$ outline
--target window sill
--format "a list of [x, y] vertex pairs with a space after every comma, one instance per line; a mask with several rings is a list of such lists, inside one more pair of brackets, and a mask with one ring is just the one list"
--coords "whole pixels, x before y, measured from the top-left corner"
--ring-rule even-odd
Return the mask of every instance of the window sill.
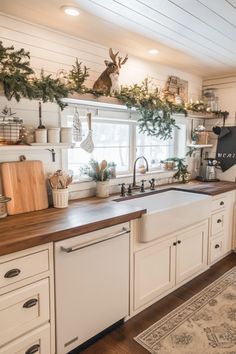
[[[174, 170], [169, 171], [165, 170], [160, 170], [156, 171], [148, 171], [147, 173], [143, 174], [137, 173], [136, 176], [136, 180], [138, 184], [143, 179], [147, 181], [152, 178], [156, 178], [157, 182], [157, 185], [169, 183], [173, 182], [172, 181], [173, 175], [174, 175], [176, 171]], [[70, 187], [70, 192], [75, 192], [82, 191], [91, 190], [96, 188], [96, 182], [94, 181], [78, 181], [78, 180], [73, 182], [73, 183]], [[114, 189], [111, 187], [117, 187], [121, 183], [125, 183], [127, 184], [132, 183], [133, 179], [133, 175], [131, 174], [128, 174], [124, 175], [119, 175], [114, 179], [110, 179], [109, 182], [111, 189]]]

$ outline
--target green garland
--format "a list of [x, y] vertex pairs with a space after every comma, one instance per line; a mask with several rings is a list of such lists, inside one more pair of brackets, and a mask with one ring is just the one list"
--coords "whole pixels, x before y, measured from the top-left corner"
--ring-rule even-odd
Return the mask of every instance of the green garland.
[[[91, 93], [97, 96], [101, 96], [102, 92], [97, 92], [92, 89], [88, 89], [84, 84], [85, 80], [89, 77], [88, 68], [76, 59], [75, 64], [63, 80], [59, 78], [54, 79], [51, 75], [45, 75], [42, 69], [39, 79], [36, 77], [34, 71], [30, 66], [30, 53], [23, 49], [15, 50], [13, 46], [5, 48], [0, 40], [0, 85], [2, 82], [5, 96], [9, 101], [14, 97], [19, 103], [21, 97], [41, 100], [44, 102], [56, 102], [62, 110], [66, 105], [61, 98], [67, 98], [69, 94], [74, 92], [81, 93]], [[202, 101], [185, 106], [168, 101], [167, 96], [162, 97], [156, 88], [152, 93], [149, 89], [149, 82], [146, 78], [140, 85], [136, 84], [127, 87], [122, 87], [120, 93], [116, 93], [113, 97], [117, 98], [129, 108], [134, 107], [140, 114], [139, 122], [139, 131], [148, 135], [158, 137], [164, 140], [171, 138], [174, 128], [178, 128], [172, 113], [184, 113], [186, 116], [186, 109], [190, 109], [198, 112], [207, 111], [207, 109]]]
[[130, 108], [135, 107], [140, 114], [140, 118], [138, 119], [139, 125], [139, 131], [148, 135], [158, 137], [164, 140], [168, 139], [172, 137], [173, 129], [178, 127], [172, 114], [177, 112], [180, 113], [184, 113], [186, 112], [183, 106], [174, 104], [165, 99], [163, 101], [160, 97], [158, 90], [151, 92], [149, 90], [149, 82], [146, 78], [141, 85], [136, 84], [132, 86], [122, 88], [120, 94], [114, 95], [124, 103]]

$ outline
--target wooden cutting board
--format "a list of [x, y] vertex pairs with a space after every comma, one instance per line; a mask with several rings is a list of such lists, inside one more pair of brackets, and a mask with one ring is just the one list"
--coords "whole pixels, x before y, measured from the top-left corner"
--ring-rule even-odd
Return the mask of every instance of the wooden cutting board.
[[42, 161], [22, 161], [18, 162], [7, 162], [1, 164], [1, 174], [3, 189], [3, 194], [13, 199], [7, 203], [7, 210], [9, 215], [13, 215], [22, 213], [44, 209], [48, 208], [48, 201], [45, 178], [43, 170], [43, 166]]

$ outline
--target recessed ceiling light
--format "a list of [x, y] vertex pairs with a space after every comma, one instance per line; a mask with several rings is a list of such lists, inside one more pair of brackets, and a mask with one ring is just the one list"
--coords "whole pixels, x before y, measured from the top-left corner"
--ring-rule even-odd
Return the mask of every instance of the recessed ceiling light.
[[62, 6], [61, 9], [68, 15], [72, 16], [76, 16], [80, 15], [80, 12], [78, 8], [73, 6]]
[[148, 50], [148, 53], [152, 55], [155, 55], [159, 53], [159, 50], [155, 49], [152, 49]]

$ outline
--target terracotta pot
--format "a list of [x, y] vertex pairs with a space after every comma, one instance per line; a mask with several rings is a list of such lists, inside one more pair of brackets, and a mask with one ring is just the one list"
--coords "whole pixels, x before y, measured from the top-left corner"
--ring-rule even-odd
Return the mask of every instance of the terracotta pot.
[[106, 181], [97, 181], [96, 197], [102, 198], [106, 198], [109, 197], [109, 182], [108, 180]]

